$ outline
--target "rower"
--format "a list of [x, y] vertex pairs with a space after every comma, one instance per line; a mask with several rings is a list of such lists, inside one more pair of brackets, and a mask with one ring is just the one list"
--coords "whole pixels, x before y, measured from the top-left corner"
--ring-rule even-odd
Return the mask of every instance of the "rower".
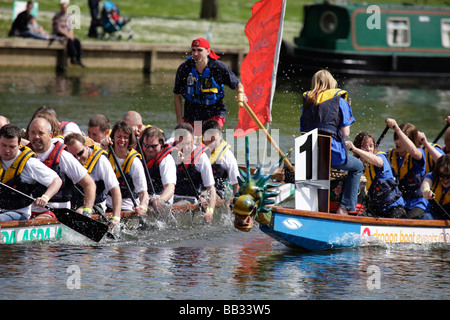
[[[133, 211], [139, 216], [147, 214], [148, 203], [147, 182], [145, 175], [144, 168], [140, 159], [141, 155], [133, 148], [136, 144], [136, 138], [133, 132], [131, 125], [125, 121], [121, 120], [114, 125], [111, 132], [110, 137], [106, 138], [101, 141], [101, 146], [105, 149], [112, 145], [108, 154], [108, 158], [119, 182], [122, 196], [122, 211]], [[106, 203], [108, 208], [112, 208], [112, 197], [108, 193]], [[118, 161], [118, 164], [123, 171], [124, 177], [121, 174], [115, 162], [115, 155]], [[127, 189], [129, 185], [130, 190]]]
[[[106, 199], [108, 192], [112, 198], [112, 206], [113, 218], [112, 222], [116, 224], [120, 222], [121, 215], [122, 197], [120, 190], [119, 183], [113, 170], [111, 165], [108, 160], [106, 151], [95, 144], [88, 145], [88, 143], [82, 135], [75, 133], [71, 133], [65, 137], [65, 143], [67, 146], [67, 151], [73, 155], [86, 169], [96, 184], [96, 194], [95, 205], [105, 212], [106, 210]], [[82, 195], [76, 190], [74, 190], [72, 198], [72, 208], [77, 209], [82, 203]]]
[[[36, 199], [34, 205], [42, 208], [46, 206], [51, 198], [57, 193], [62, 184], [62, 181], [55, 172], [47, 167], [37, 159], [36, 154], [29, 148], [21, 145], [21, 129], [14, 125], [10, 124], [5, 124], [0, 130], [0, 157], [1, 161], [0, 174], [0, 178], [1, 182], [27, 195], [31, 195], [31, 191], [35, 188], [36, 183], [45, 186], [45, 190]], [[0, 221], [17, 220], [24, 220], [31, 218], [31, 204], [23, 197], [14, 192], [11, 192], [0, 187], [1, 191], [0, 204]]]
[[5, 125], [10, 123], [9, 119], [4, 116], [1, 116], [0, 114], [0, 128], [1, 128]]
[[445, 154], [440, 145], [439, 145], [435, 143], [430, 143], [423, 132], [418, 131], [418, 139], [420, 142], [425, 152], [426, 166], [426, 173], [428, 173], [432, 171], [434, 167], [435, 163], [440, 157], [441, 156]]
[[103, 139], [109, 136], [110, 132], [110, 120], [105, 116], [101, 114], [96, 114], [90, 118], [88, 125], [88, 135], [94, 142], [99, 143]]
[[[150, 199], [152, 203], [153, 207], [157, 208], [163, 204], [173, 203], [173, 197], [177, 180], [177, 170], [176, 165], [171, 153], [176, 148], [165, 143], [165, 137], [159, 128], [155, 127], [148, 127], [141, 133], [140, 142], [149, 173], [152, 180], [152, 185], [157, 196]], [[149, 193], [153, 191], [149, 181], [148, 182], [148, 189]]]
[[[58, 174], [63, 183], [57, 194], [53, 198], [49, 205], [56, 208], [71, 208], [70, 202], [72, 194], [73, 184], [79, 184], [84, 189], [84, 200], [82, 214], [91, 215], [95, 199], [96, 186], [93, 180], [89, 175], [84, 167], [66, 150], [67, 146], [59, 141], [52, 143], [52, 128], [50, 122], [43, 118], [36, 118], [30, 123], [29, 130], [29, 136], [31, 148], [36, 154], [39, 160]], [[32, 207], [33, 215], [39, 218], [47, 218], [54, 215], [53, 212], [48, 211], [39, 207]], [[42, 187], [38, 187], [33, 190], [33, 195], [39, 196], [44, 192]]]
[[398, 175], [399, 183], [399, 187], [406, 202], [405, 208], [407, 209], [407, 218], [412, 219], [421, 217], [425, 212], [427, 205], [427, 201], [422, 195], [420, 187], [425, 174], [426, 166], [426, 162], [425, 153], [423, 149], [419, 147], [418, 135], [416, 127], [409, 123], [398, 125], [395, 119], [387, 118], [386, 125], [390, 128], [394, 129], [394, 138], [395, 148], [389, 150], [388, 154], [388, 158], [394, 171]]
[[[429, 200], [433, 199], [437, 202], [429, 201], [426, 212], [422, 217], [422, 219], [442, 219], [443, 215], [442, 210], [444, 210], [448, 213], [443, 217], [447, 220], [450, 213], [450, 154], [442, 156], [437, 160], [436, 165], [432, 172], [427, 174], [421, 186], [422, 194], [425, 199]], [[437, 208], [439, 206], [442, 208]]]
[[226, 197], [226, 181], [231, 185], [233, 194], [238, 193], [239, 185], [237, 178], [239, 175], [239, 171], [236, 158], [231, 150], [231, 147], [223, 138], [219, 123], [215, 120], [211, 119], [203, 122], [202, 129], [203, 143], [210, 149], [211, 153], [209, 157], [211, 164], [215, 181], [215, 185], [216, 191], [221, 198]]
[[[146, 128], [151, 127], [153, 126], [149, 124], [145, 125], [143, 123], [142, 116], [136, 111], [129, 111], [124, 115], [122, 120], [127, 122], [131, 125], [136, 136], [139, 137], [142, 132]], [[164, 134], [163, 130], [159, 129], [163, 134]]]
[[[177, 160], [177, 183], [175, 189], [175, 194], [177, 195], [198, 197], [199, 192], [203, 189], [206, 189], [207, 195], [207, 207], [204, 216], [205, 221], [208, 222], [212, 221], [216, 200], [215, 182], [210, 162], [205, 152], [208, 148], [204, 144], [194, 145], [194, 134], [192, 126], [187, 123], [180, 123], [175, 127], [174, 134], [174, 144], [178, 149], [181, 156]], [[189, 176], [193, 182], [194, 186], [190, 185]], [[183, 163], [185, 164], [186, 172], [184, 171]]]

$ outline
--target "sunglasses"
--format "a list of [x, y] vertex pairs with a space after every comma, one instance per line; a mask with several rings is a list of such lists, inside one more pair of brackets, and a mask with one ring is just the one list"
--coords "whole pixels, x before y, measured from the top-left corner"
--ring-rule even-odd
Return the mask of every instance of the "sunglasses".
[[84, 146], [83, 149], [74, 156], [80, 157], [84, 154], [85, 150]]
[[450, 174], [445, 174], [441, 172], [440, 174], [439, 172], [439, 177], [442, 179], [450, 179]]
[[156, 149], [157, 148], [159, 144], [150, 145], [148, 144], [143, 143], [142, 145], [146, 148], [151, 148]]

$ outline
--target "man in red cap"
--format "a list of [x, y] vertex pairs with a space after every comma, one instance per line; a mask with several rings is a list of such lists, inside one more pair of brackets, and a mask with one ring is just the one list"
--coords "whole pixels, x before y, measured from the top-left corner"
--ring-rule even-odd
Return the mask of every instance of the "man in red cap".
[[[205, 39], [199, 38], [194, 40], [191, 45], [192, 55], [184, 62], [179, 67], [176, 74], [174, 89], [174, 102], [176, 115], [178, 124], [185, 122], [190, 123], [193, 127], [195, 121], [205, 121], [209, 119], [213, 119], [217, 121], [222, 129], [225, 120], [226, 112], [226, 107], [223, 102], [224, 90], [225, 85], [235, 90], [243, 87], [239, 80], [236, 76], [226, 64], [218, 60], [219, 58], [210, 48], [209, 42]], [[184, 111], [184, 116], [182, 113], [182, 100], [183, 96], [185, 100]]]

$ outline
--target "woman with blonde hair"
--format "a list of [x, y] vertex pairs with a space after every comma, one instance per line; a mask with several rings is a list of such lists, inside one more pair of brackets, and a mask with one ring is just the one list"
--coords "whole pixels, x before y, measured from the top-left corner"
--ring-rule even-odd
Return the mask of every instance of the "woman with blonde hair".
[[344, 140], [350, 133], [350, 125], [355, 122], [350, 105], [347, 100], [348, 92], [337, 88], [337, 82], [331, 74], [326, 70], [320, 70], [312, 77], [312, 89], [303, 94], [303, 103], [302, 114], [300, 120], [300, 131], [304, 132], [308, 132], [317, 128], [320, 134], [331, 136], [331, 166], [348, 172], [347, 177], [344, 183], [342, 197], [339, 208], [336, 213], [341, 214], [348, 214], [348, 211], [355, 211], [357, 202], [358, 191], [360, 184], [360, 179], [364, 170], [364, 166], [360, 160], [348, 154], [346, 145]]

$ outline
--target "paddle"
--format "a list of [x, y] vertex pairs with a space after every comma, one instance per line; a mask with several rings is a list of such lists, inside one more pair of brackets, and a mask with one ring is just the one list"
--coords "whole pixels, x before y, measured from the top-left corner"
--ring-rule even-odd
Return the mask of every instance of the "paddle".
[[200, 195], [197, 189], [196, 189], [191, 177], [184, 163], [184, 159], [180, 159], [182, 160], [181, 163], [183, 169], [188, 179], [190, 185], [195, 195], [195, 197], [199, 203], [201, 209], [203, 213], [206, 213], [206, 210], [203, 205], [200, 199]]
[[450, 124], [447, 123], [438, 135], [433, 141], [433, 143], [437, 143], [438, 141], [445, 132], [450, 126]]
[[[127, 189], [131, 196], [131, 199], [135, 208], [136, 207], [138, 206], [136, 199], [134, 199], [132, 191], [130, 186], [119, 163], [118, 159], [115, 153], [111, 144], [108, 147], [110, 152], [113, 157], [116, 166], [121, 176], [125, 182]], [[149, 227], [145, 222], [141, 216], [139, 216], [139, 222], [141, 226], [145, 229]]]
[[434, 199], [429, 199], [433, 204], [433, 205], [437, 207], [441, 215], [445, 218], [447, 218], [446, 220], [450, 218], [450, 214], [444, 209], [442, 205], [433, 198]]
[[156, 194], [154, 186], [146, 163], [146, 157], [142, 150], [140, 142], [138, 138], [136, 137], [137, 144], [138, 150], [142, 156], [141, 160], [144, 167], [146, 177], [150, 184], [150, 186], [152, 190], [153, 195], [155, 195]]
[[[97, 221], [87, 216], [78, 213], [70, 209], [66, 208], [53, 208], [46, 206], [45, 208], [49, 210], [54, 213], [58, 221], [63, 224], [79, 233], [96, 242], [99, 242], [108, 231], [109, 227], [105, 224], [99, 221]], [[34, 202], [36, 199], [1, 182], [0, 183], [1, 186], [6, 188]]]
[[375, 146], [378, 147], [384, 137], [389, 129], [389, 128], [390, 127], [386, 126], [382, 133], [376, 142]]
[[[108, 226], [112, 225], [108, 218], [104, 215], [102, 208], [94, 204], [93, 207], [96, 212], [106, 221]], [[74, 186], [75, 190], [82, 196], [84, 196], [84, 192], [79, 189], [75, 184]], [[108, 238], [116, 240], [114, 239], [116, 239], [114, 235], [110, 232], [108, 230], [107, 234], [106, 234]]]

